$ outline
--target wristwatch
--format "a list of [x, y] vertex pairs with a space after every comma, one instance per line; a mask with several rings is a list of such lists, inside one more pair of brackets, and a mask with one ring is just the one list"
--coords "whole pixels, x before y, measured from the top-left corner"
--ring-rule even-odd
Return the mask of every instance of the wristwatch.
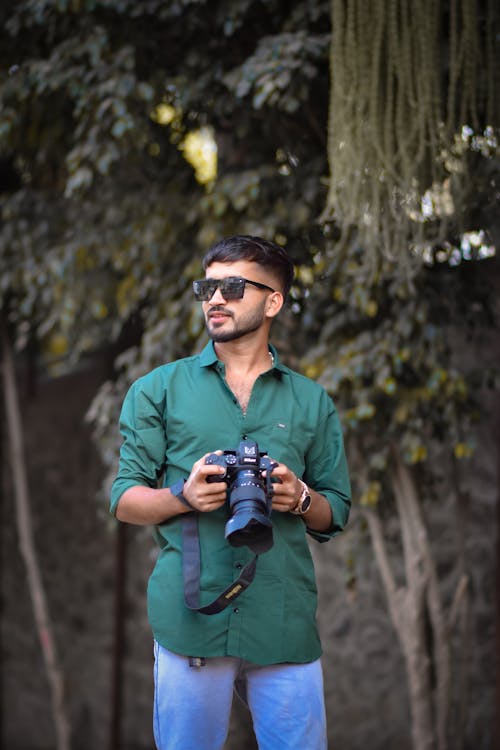
[[310, 491], [307, 485], [301, 480], [299, 480], [302, 486], [302, 492], [297, 504], [290, 512], [294, 514], [301, 515], [307, 512], [310, 507], [311, 503], [311, 498]]

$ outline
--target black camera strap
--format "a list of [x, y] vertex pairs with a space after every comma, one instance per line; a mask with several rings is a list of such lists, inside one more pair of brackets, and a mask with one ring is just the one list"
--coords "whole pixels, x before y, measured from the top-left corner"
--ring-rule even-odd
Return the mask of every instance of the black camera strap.
[[214, 600], [210, 604], [200, 607], [200, 581], [201, 569], [197, 513], [189, 513], [184, 515], [182, 519], [183, 529], [183, 572], [185, 601], [188, 608], [207, 615], [219, 613], [233, 602], [252, 582], [255, 575], [258, 555], [255, 555], [253, 559], [243, 567], [239, 576]]

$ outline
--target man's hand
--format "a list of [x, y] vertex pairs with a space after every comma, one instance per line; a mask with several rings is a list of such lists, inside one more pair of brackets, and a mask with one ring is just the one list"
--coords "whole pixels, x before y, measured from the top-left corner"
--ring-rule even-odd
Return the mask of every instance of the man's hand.
[[[183, 494], [192, 507], [202, 513], [214, 511], [223, 505], [226, 500], [227, 485], [222, 478], [225, 469], [221, 466], [205, 463], [206, 459], [212, 452], [206, 454], [194, 463], [190, 474], [184, 485]], [[207, 482], [207, 477], [221, 474], [221, 482]], [[216, 451], [216, 453], [222, 455], [222, 451]]]
[[271, 477], [276, 481], [272, 483], [274, 492], [272, 502], [273, 509], [279, 512], [288, 512], [296, 507], [300, 498], [302, 491], [302, 484], [293, 472], [284, 463], [278, 463], [271, 473]]
[[[190, 508], [174, 495], [168, 487], [162, 488], [153, 488], [142, 485], [136, 485], [126, 489], [119, 501], [116, 512], [116, 516], [120, 521], [140, 525], [152, 525], [161, 524], [172, 518], [189, 512]], [[204, 463], [208, 453], [194, 464], [188, 479], [184, 484], [183, 495], [191, 506], [199, 512], [207, 512], [215, 510], [223, 505], [226, 499], [227, 484], [223, 481], [211, 483], [206, 482], [207, 477], [211, 475], [224, 475], [224, 468], [217, 465], [208, 465]]]
[[[273, 510], [280, 512], [290, 512], [297, 506], [302, 494], [303, 488], [301, 480], [284, 464], [278, 463], [271, 473], [272, 478], [276, 480], [273, 484], [274, 493], [272, 503]], [[333, 520], [331, 508], [325, 496], [310, 488], [311, 504], [306, 512], [300, 516], [311, 530], [326, 532], [331, 529]]]

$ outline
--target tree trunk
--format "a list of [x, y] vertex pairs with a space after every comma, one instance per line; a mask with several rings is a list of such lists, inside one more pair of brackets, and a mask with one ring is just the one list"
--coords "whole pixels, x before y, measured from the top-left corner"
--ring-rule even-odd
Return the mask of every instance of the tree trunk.
[[40, 566], [37, 560], [30, 508], [29, 495], [25, 462], [21, 421], [15, 377], [13, 358], [6, 330], [2, 325], [1, 336], [2, 341], [4, 394], [14, 487], [17, 526], [21, 554], [24, 561], [35, 620], [42, 651], [51, 693], [53, 717], [55, 729], [57, 750], [70, 750], [70, 729], [64, 703], [63, 679], [58, 663], [45, 592], [40, 572]]
[[408, 684], [412, 731], [413, 750], [432, 750], [436, 747], [433, 719], [429, 656], [426, 649], [425, 628], [425, 582], [421, 576], [417, 576], [416, 559], [411, 564], [408, 560], [406, 565], [415, 566], [411, 576], [413, 580], [413, 588], [397, 586], [391, 569], [380, 519], [375, 510], [365, 509], [364, 513], [371, 535], [377, 565], [379, 569], [386, 594], [391, 618], [400, 642], [406, 666]]
[[[445, 750], [447, 746], [447, 735], [450, 700], [450, 661], [449, 630], [443, 608], [436, 568], [426, 528], [423, 519], [417, 489], [409, 468], [403, 461], [398, 451], [393, 451], [395, 466], [393, 485], [402, 525], [409, 527], [408, 548], [405, 552], [405, 556], [418, 555], [425, 580], [425, 602], [432, 632], [432, 650], [428, 657], [433, 663], [436, 679], [436, 694], [434, 706], [437, 746], [439, 750]], [[422, 635], [425, 639], [425, 628]]]
[[433, 715], [431, 672], [429, 655], [426, 648], [425, 619], [425, 591], [423, 587], [420, 592], [407, 592], [406, 606], [400, 615], [401, 636], [408, 678], [409, 693], [412, 721], [412, 731], [413, 743], [415, 750], [434, 750], [436, 744]]
[[[406, 664], [412, 725], [413, 750], [446, 750], [448, 745], [449, 715], [451, 684], [451, 665], [449, 639], [449, 623], [444, 612], [433, 555], [422, 515], [417, 489], [410, 470], [404, 463], [397, 449], [392, 452], [393, 463], [392, 484], [400, 523], [405, 575], [404, 585], [397, 586], [390, 563], [381, 521], [376, 511], [368, 508], [364, 510], [371, 536], [376, 560], [387, 597], [390, 615], [400, 641]], [[454, 611], [463, 594], [466, 582], [461, 578], [451, 611]], [[435, 674], [435, 691], [432, 678]], [[432, 635], [428, 637], [429, 627]]]

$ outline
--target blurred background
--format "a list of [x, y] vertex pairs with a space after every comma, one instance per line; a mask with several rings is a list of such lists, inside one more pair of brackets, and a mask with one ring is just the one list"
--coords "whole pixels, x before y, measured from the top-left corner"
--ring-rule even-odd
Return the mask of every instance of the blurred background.
[[[499, 293], [500, 289], [499, 10], [493, 0], [373, 0], [10, 0], [0, 8], [0, 310], [2, 397], [0, 410], [1, 618], [0, 742], [4, 750], [152, 750], [152, 648], [144, 595], [156, 554], [150, 529], [126, 527], [108, 516], [108, 494], [119, 451], [118, 412], [128, 384], [154, 366], [199, 350], [206, 340], [201, 312], [191, 295], [191, 281], [201, 275], [200, 258], [211, 243], [230, 234], [258, 234], [286, 246], [296, 263], [297, 279], [272, 337], [286, 363], [325, 385], [342, 417], [355, 500], [348, 529], [328, 545], [312, 545], [318, 579], [330, 748], [352, 750], [490, 750], [500, 747], [499, 631]], [[256, 747], [246, 710], [236, 701], [226, 750]]]

